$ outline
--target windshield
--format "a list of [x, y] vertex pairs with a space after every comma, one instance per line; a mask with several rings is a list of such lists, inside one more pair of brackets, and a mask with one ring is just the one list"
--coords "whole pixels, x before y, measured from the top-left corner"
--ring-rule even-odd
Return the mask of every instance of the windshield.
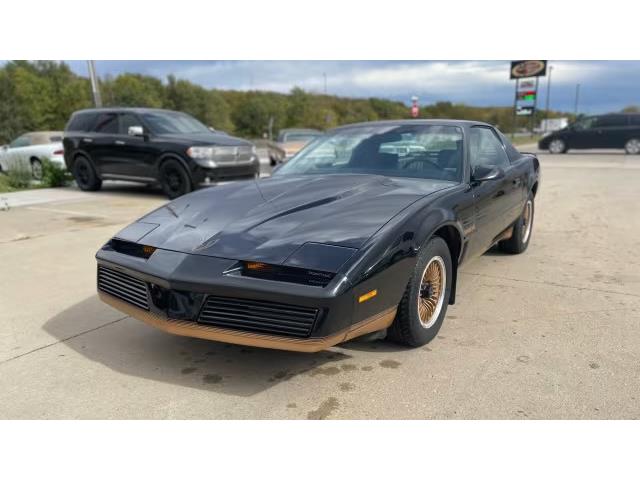
[[341, 129], [319, 138], [310, 144], [277, 171], [274, 175], [287, 175], [339, 173], [358, 173], [458, 181], [462, 179], [462, 131], [459, 127], [430, 125], [374, 125]]
[[211, 132], [208, 128], [193, 117], [182, 113], [157, 112], [151, 113], [143, 113], [142, 117], [145, 122], [153, 133], [158, 134], [177, 134], [200, 133]]

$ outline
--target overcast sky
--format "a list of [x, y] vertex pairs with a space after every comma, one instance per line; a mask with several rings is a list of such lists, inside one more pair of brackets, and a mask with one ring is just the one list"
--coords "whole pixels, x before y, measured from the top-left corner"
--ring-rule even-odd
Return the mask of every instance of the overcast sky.
[[[326, 72], [328, 93], [345, 96], [364, 97], [375, 96], [409, 102], [412, 95], [418, 95], [420, 104], [441, 101], [460, 102], [478, 106], [507, 106], [513, 103], [514, 81], [509, 80], [509, 62], [504, 61], [242, 61], [97, 61], [97, 69], [100, 76], [132, 72], [152, 75], [165, 79], [169, 73], [209, 88], [248, 90], [253, 89], [287, 92], [296, 85], [309, 91], [320, 92], [324, 90], [324, 75]], [[551, 109], [570, 111], [574, 109], [576, 84], [580, 82], [579, 110], [583, 113], [601, 113], [619, 110], [628, 105], [640, 105], [640, 61], [550, 61], [552, 67]], [[80, 75], [88, 75], [85, 61], [70, 61], [71, 68]], [[539, 94], [539, 109], [544, 107], [546, 91], [546, 79], [541, 79]]]

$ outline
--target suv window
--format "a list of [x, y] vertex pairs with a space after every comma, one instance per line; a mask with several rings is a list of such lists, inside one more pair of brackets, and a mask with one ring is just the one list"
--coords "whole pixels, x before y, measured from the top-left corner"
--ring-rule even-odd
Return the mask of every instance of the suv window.
[[493, 130], [487, 127], [472, 127], [470, 137], [470, 161], [472, 172], [476, 167], [480, 167], [494, 168], [498, 167], [503, 168], [509, 165], [509, 161], [503, 145]]
[[24, 136], [19, 137], [12, 142], [11, 141], [10, 148], [16, 148], [30, 146], [31, 144], [30, 138], [26, 135], [22, 135]]
[[629, 115], [629, 121], [630, 125], [636, 126], [640, 126], [640, 114], [635, 114], [633, 115]]
[[96, 115], [94, 113], [86, 112], [84, 113], [78, 113], [74, 114], [65, 129], [65, 131], [73, 131], [86, 132], [90, 130], [95, 119]]
[[120, 115], [120, 134], [124, 135], [128, 135], [128, 130], [130, 126], [142, 126], [142, 123], [138, 117], [130, 113], [124, 113]]
[[577, 130], [581, 130], [593, 128], [595, 123], [597, 119], [597, 117], [586, 117], [576, 121], [573, 125], [574, 129]]
[[113, 134], [118, 134], [118, 115], [115, 113], [100, 113], [95, 125], [93, 131], [98, 133]]
[[596, 117], [595, 128], [608, 127], [616, 127], [627, 126], [628, 122], [626, 116], [622, 115], [605, 115], [607, 116]]

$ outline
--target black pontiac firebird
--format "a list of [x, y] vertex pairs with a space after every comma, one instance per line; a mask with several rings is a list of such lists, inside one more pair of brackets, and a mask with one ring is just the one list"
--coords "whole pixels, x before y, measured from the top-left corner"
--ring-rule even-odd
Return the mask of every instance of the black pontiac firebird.
[[185, 195], [152, 212], [122, 230], [97, 252], [97, 281], [100, 298], [125, 313], [170, 333], [239, 344], [300, 351], [317, 351], [362, 335], [387, 329], [388, 338], [414, 347], [431, 341], [442, 325], [448, 304], [454, 304], [458, 269], [462, 261], [486, 251], [496, 243], [506, 252], [521, 253], [527, 248], [532, 233], [534, 202], [540, 179], [539, 161], [534, 155], [519, 153], [504, 136], [490, 125], [469, 121], [443, 120], [367, 122], [338, 128], [313, 141], [270, 178], [229, 184]]

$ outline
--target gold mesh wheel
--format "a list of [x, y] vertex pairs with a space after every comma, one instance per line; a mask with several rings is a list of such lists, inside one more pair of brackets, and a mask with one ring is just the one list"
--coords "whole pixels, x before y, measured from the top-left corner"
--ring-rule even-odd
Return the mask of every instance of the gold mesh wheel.
[[446, 269], [444, 261], [441, 256], [435, 256], [428, 263], [423, 273], [418, 296], [418, 311], [420, 322], [424, 328], [429, 328], [435, 323], [439, 316], [443, 306], [446, 287]]
[[525, 209], [523, 215], [523, 220], [524, 230], [522, 238], [522, 242], [525, 243], [528, 241], [531, 231], [533, 216], [533, 205], [532, 200], [528, 200], [526, 204]]

